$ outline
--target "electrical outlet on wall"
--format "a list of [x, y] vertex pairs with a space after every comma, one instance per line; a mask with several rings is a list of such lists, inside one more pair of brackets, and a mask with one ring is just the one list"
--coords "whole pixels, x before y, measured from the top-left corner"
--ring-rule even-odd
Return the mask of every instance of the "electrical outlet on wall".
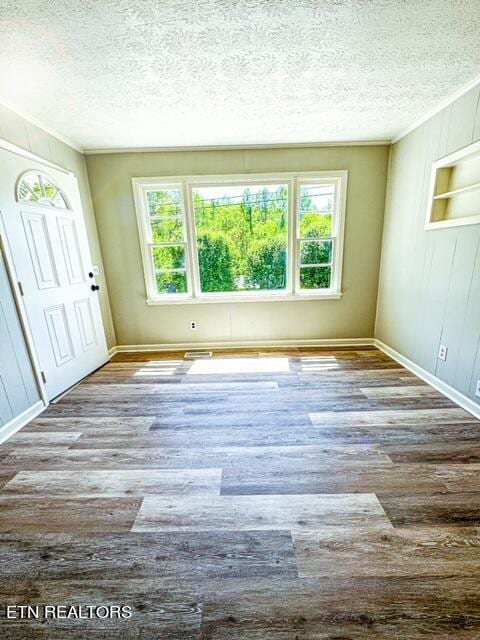
[[196, 330], [197, 328], [197, 322], [195, 321], [191, 321], [191, 330]]
[[446, 361], [447, 359], [448, 347], [444, 345], [440, 345], [439, 348], [438, 354], [438, 358], [443, 361]]
[[478, 397], [480, 397], [480, 379], [478, 379], [476, 384], [475, 395]]

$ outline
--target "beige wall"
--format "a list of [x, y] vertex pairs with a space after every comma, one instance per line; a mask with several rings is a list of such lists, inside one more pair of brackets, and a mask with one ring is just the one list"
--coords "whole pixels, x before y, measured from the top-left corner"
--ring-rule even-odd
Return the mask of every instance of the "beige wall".
[[[428, 371], [473, 399], [476, 381], [480, 376], [480, 225], [428, 231], [424, 230], [430, 172], [432, 162], [480, 138], [480, 90], [477, 86], [393, 146], [385, 218], [376, 337]], [[446, 363], [437, 359], [439, 343], [447, 345], [449, 350]]]
[[[388, 146], [362, 146], [342, 147], [329, 146], [320, 148], [306, 148], [101, 154], [87, 156], [87, 166], [109, 289], [115, 329], [119, 345], [165, 344], [200, 342], [290, 340], [373, 337], [388, 151]], [[336, 170], [349, 169], [343, 275], [343, 296], [341, 300], [238, 303], [229, 304], [219, 303], [149, 306], [145, 302], [146, 294], [131, 183], [132, 177], [204, 174], [249, 173], [293, 171]], [[198, 322], [198, 330], [192, 333], [189, 324], [192, 319]]]
[[108, 347], [116, 345], [116, 340], [111, 315], [102, 259], [89, 187], [84, 156], [77, 151], [0, 104], [0, 137], [41, 157], [72, 171], [76, 176], [78, 180], [93, 263], [99, 266], [101, 274], [97, 280], [101, 288], [99, 292], [101, 309], [105, 328]]

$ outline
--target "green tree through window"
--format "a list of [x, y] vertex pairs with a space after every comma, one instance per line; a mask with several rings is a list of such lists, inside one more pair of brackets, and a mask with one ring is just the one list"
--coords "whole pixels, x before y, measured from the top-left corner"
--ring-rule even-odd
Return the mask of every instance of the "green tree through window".
[[211, 188], [203, 187], [194, 189], [194, 208], [202, 292], [265, 290], [280, 290], [286, 288], [286, 267], [288, 204], [288, 190], [286, 185], [250, 185], [249, 187], [229, 186]]

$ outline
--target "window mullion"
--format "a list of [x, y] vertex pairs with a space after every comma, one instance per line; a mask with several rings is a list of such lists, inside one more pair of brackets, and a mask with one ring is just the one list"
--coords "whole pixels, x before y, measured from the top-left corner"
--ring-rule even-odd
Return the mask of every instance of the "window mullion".
[[299, 253], [297, 240], [298, 234], [298, 192], [297, 181], [294, 177], [288, 184], [289, 193], [288, 194], [289, 212], [288, 235], [288, 258], [287, 262], [288, 266], [288, 293], [293, 295], [297, 292], [298, 266]]
[[192, 195], [190, 186], [186, 181], [182, 181], [182, 187], [185, 214], [187, 247], [187, 275], [188, 275], [190, 295], [195, 298], [200, 296], [200, 283], [196, 236]]

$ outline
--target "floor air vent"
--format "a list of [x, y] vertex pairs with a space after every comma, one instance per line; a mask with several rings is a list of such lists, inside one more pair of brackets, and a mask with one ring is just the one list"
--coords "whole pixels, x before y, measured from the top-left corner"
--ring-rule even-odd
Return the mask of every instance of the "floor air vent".
[[211, 358], [212, 356], [212, 352], [210, 351], [189, 351], [184, 354], [184, 359], [204, 359]]

